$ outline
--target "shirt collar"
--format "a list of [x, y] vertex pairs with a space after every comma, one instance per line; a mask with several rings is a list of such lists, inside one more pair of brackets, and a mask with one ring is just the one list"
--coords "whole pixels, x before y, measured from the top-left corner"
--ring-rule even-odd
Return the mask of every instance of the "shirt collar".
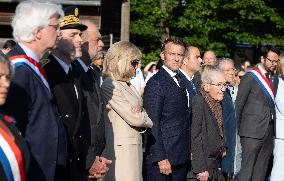
[[86, 65], [79, 57], [77, 60], [80, 64], [86, 73], [88, 70], [88, 66], [86, 66]]
[[179, 69], [180, 73], [181, 71], [189, 81], [193, 81], [191, 80], [195, 77], [194, 76], [193, 74], [190, 78], [182, 69]]
[[259, 63], [257, 66], [262, 74], [265, 75], [267, 72]]
[[27, 47], [23, 44], [22, 43], [18, 43], [20, 47], [21, 47], [28, 57], [30, 57], [38, 62], [39, 62], [39, 58], [31, 49]]
[[57, 57], [53, 54], [53, 55], [60, 65], [64, 70], [67, 75], [68, 73], [68, 72], [71, 67], [71, 65], [69, 65]]
[[171, 77], [173, 77], [178, 73], [174, 72], [168, 68], [164, 65], [162, 66], [166, 71], [167, 72], [168, 72]]

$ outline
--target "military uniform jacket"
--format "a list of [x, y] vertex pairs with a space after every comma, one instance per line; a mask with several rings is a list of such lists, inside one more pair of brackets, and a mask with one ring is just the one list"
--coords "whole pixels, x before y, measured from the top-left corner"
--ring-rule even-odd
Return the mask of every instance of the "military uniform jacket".
[[[73, 73], [72, 80], [66, 73], [59, 63], [51, 53], [48, 57], [48, 62], [44, 66], [50, 87], [51, 90], [55, 97], [59, 110], [61, 116], [68, 133], [68, 139], [69, 145], [68, 149], [69, 157], [69, 162], [70, 166], [80, 172], [85, 172], [86, 157], [88, 150], [86, 147], [90, 141], [90, 131], [84, 128], [84, 124], [88, 122], [85, 110], [82, 105], [84, 105], [84, 101], [82, 95], [82, 89], [81, 82], [78, 75], [73, 69]], [[75, 92], [74, 84], [77, 87]]]

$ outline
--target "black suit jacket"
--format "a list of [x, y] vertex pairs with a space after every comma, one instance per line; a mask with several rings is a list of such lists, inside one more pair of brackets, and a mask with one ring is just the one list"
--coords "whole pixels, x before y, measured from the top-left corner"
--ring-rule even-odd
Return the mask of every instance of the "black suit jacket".
[[152, 164], [165, 159], [169, 159], [171, 165], [177, 165], [186, 163], [189, 159], [189, 142], [190, 144], [189, 135], [189, 111], [187, 97], [184, 91], [176, 84], [174, 80], [164, 68], [161, 68], [158, 73], [153, 76], [147, 83], [144, 94], [144, 106], [150, 118], [153, 122], [153, 127], [147, 130], [146, 157], [146, 164]]
[[213, 175], [220, 163], [221, 159], [221, 152], [222, 146], [221, 137], [219, 133], [219, 129], [215, 118], [213, 114], [205, 100], [201, 95], [197, 94], [192, 101], [192, 113], [191, 136], [192, 168], [194, 173], [198, 173], [206, 171], [209, 171], [209, 178]]
[[247, 137], [260, 139], [264, 137], [269, 124], [272, 120], [271, 119], [273, 115], [275, 119], [275, 110], [274, 105], [272, 105], [270, 101], [262, 89], [256, 81], [250, 74], [246, 74], [242, 79], [238, 89], [238, 92], [235, 104], [236, 114], [239, 131], [239, 135]]
[[86, 109], [84, 109], [87, 113], [89, 124], [85, 126], [90, 128], [91, 141], [89, 146], [88, 151], [86, 162], [86, 167], [89, 168], [94, 161], [96, 156], [100, 156], [105, 146], [105, 132], [103, 114], [103, 103], [101, 97], [101, 91], [99, 85], [99, 83], [95, 82], [98, 80], [94, 77], [94, 73], [93, 70], [89, 68], [89, 72], [85, 72], [81, 65], [80, 64], [76, 59], [73, 63], [74, 63], [76, 70], [80, 77], [80, 81], [82, 82], [82, 94], [84, 102], [84, 105]]
[[[87, 160], [87, 156], [89, 151], [89, 147], [91, 140], [91, 133], [89, 123], [88, 115], [86, 109], [86, 102], [83, 95], [82, 90], [83, 89], [81, 80], [78, 73], [72, 66], [73, 74], [72, 78], [68, 77], [64, 70], [51, 53], [48, 57], [49, 61], [44, 67], [52, 91], [56, 99], [59, 109], [59, 111], [63, 119], [63, 121], [68, 131], [68, 137], [69, 145], [68, 149], [69, 155], [71, 180], [75, 180], [78, 179], [82, 180], [86, 180], [87, 172], [86, 166]], [[74, 84], [76, 87], [78, 98], [74, 92]]]

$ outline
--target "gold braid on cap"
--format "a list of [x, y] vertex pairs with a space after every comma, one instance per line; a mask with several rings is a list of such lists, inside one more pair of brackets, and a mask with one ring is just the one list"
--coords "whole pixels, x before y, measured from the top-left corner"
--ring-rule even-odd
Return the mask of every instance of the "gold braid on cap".
[[76, 24], [80, 23], [80, 22], [79, 18], [73, 15], [67, 15], [69, 16], [65, 16], [61, 22], [60, 20], [60, 27], [61, 27], [72, 24]]

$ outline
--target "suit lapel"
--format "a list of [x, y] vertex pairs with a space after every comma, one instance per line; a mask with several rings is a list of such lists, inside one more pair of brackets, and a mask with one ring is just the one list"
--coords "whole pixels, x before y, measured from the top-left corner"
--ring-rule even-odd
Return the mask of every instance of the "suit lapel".
[[160, 71], [161, 71], [162, 78], [163, 76], [166, 80], [166, 82], [167, 82], [178, 88], [179, 88], [179, 87], [175, 81], [174, 81], [173, 77], [171, 77], [169, 73], [163, 68], [162, 67]]

